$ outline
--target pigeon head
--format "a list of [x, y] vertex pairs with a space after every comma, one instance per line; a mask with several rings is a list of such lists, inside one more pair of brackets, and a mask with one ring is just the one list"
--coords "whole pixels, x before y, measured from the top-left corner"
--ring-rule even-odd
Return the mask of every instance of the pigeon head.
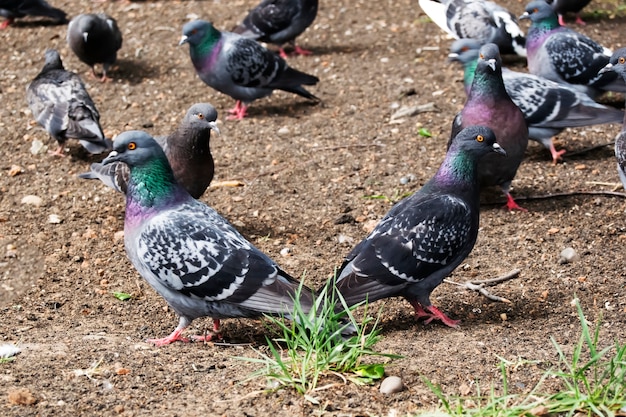
[[168, 161], [160, 145], [148, 133], [141, 131], [127, 131], [120, 134], [113, 143], [113, 151], [102, 162], [103, 166], [115, 162], [122, 162], [128, 165], [131, 169], [137, 167], [141, 167], [152, 164], [156, 161]]
[[44, 55], [45, 63], [43, 69], [47, 71], [47, 70], [58, 69], [64, 69], [64, 67], [60, 56], [57, 50], [53, 49], [47, 49]]
[[474, 125], [476, 126], [470, 126], [460, 131], [453, 139], [450, 146], [450, 152], [461, 151], [474, 155], [478, 158], [491, 152], [495, 152], [502, 155], [506, 156], [506, 152], [496, 141], [495, 133], [488, 127]]
[[474, 61], [478, 58], [478, 52], [481, 46], [480, 42], [474, 39], [468, 38], [462, 38], [454, 41], [450, 48], [450, 52], [448, 56], [449, 61], [454, 62], [459, 62], [464, 65]]
[[213, 45], [221, 36], [221, 32], [216, 29], [210, 22], [203, 20], [195, 20], [184, 24], [182, 31], [182, 36], [179, 45], [182, 45], [188, 43], [193, 46], [205, 44]]
[[184, 119], [189, 122], [189, 124], [192, 129], [203, 129], [207, 128], [213, 130], [219, 134], [221, 133], [216, 123], [217, 117], [217, 111], [210, 103], [198, 103], [189, 108]]
[[493, 72], [501, 72], [502, 61], [500, 56], [499, 49], [494, 43], [489, 43], [482, 46], [479, 51], [478, 56], [478, 63], [477, 68], [484, 71], [489, 69]]
[[559, 26], [558, 21], [558, 17], [556, 13], [553, 9], [549, 4], [542, 0], [535, 0], [530, 3], [526, 6], [525, 11], [519, 18], [521, 20], [525, 19], [529, 19], [533, 22], [539, 23], [540, 22], [545, 22], [555, 26]]
[[613, 53], [607, 65], [599, 71], [599, 75], [606, 72], [614, 72], [622, 76], [626, 82], [626, 48], [620, 48]]

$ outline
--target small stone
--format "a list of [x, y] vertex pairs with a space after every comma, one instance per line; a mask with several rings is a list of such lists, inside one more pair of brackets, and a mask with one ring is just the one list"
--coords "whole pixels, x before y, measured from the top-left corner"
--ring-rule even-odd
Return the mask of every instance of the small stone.
[[119, 241], [124, 239], [124, 231], [122, 230], [114, 233], [114, 239], [115, 241]]
[[8, 392], [8, 402], [12, 405], [32, 405], [36, 403], [36, 399], [28, 388], [17, 388]]
[[383, 380], [380, 386], [379, 391], [383, 394], [391, 394], [401, 392], [404, 388], [401, 378], [397, 376], [389, 376]]
[[563, 264], [570, 263], [574, 262], [580, 259], [580, 258], [576, 250], [571, 247], [566, 247], [568, 248], [563, 249], [560, 254], [559, 264]]
[[62, 220], [57, 214], [50, 214], [48, 218], [48, 223], [53, 224], [59, 224], [63, 221]]
[[291, 249], [287, 247], [284, 248], [280, 250], [280, 255], [285, 257], [290, 255]]
[[28, 195], [24, 197], [23, 197], [21, 201], [22, 204], [26, 204], [31, 205], [38, 207], [40, 207], [43, 203], [43, 199], [37, 196], [33, 195]]
[[31, 154], [35, 155], [46, 152], [47, 150], [47, 146], [46, 146], [39, 140], [36, 139], [32, 141], [30, 150]]
[[506, 313], [502, 313], [501, 312], [500, 317], [502, 321], [507, 321], [508, 318]]
[[278, 136], [285, 136], [289, 135], [290, 131], [287, 127], [281, 127], [277, 132]]
[[21, 166], [17, 165], [12, 165], [8, 172], [8, 176], [13, 177], [18, 175], [24, 172], [23, 168]]

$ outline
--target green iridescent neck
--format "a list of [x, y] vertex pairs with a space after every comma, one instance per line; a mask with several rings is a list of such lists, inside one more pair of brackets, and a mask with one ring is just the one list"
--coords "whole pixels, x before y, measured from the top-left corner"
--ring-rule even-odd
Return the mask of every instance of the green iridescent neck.
[[211, 25], [207, 25], [205, 33], [203, 38], [197, 43], [193, 45], [193, 52], [195, 56], [202, 57], [206, 57], [221, 39], [221, 32]]
[[477, 160], [468, 152], [458, 148], [454, 143], [451, 147], [448, 151], [447, 155], [435, 176], [437, 182], [451, 185], [460, 189], [465, 184], [471, 184], [476, 182]]
[[165, 159], [158, 158], [153, 160], [146, 164], [140, 166], [136, 166], [131, 169], [128, 187], [128, 203], [145, 207], [151, 207], [166, 204], [175, 192], [177, 185], [170, 167], [167, 163]]

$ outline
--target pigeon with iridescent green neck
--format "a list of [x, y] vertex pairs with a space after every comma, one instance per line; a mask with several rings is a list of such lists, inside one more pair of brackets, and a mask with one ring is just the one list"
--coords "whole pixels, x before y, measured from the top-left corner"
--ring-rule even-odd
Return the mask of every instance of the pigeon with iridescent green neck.
[[[216, 122], [218, 113], [210, 103], [198, 103], [190, 107], [181, 123], [176, 130], [167, 136], [155, 138], [164, 151], [172, 168], [176, 180], [195, 198], [200, 198], [212, 181], [214, 174], [214, 161], [210, 149], [211, 129], [219, 133]], [[127, 165], [122, 163], [115, 163], [104, 165], [100, 163], [92, 163], [90, 172], [79, 174], [79, 177], [86, 179], [99, 179], [106, 185], [121, 193], [126, 193], [129, 176], [129, 171]]]
[[284, 60], [255, 41], [231, 32], [220, 32], [209, 22], [202, 20], [194, 20], [183, 25], [183, 35], [179, 44], [189, 43], [191, 60], [198, 75], [209, 86], [237, 100], [235, 108], [229, 111], [233, 118], [240, 119], [245, 117], [248, 104], [257, 99], [268, 96], [276, 89], [293, 93], [314, 101], [319, 99], [302, 87], [302, 85], [314, 85], [320, 80], [316, 77], [291, 68]]
[[426, 324], [437, 319], [451, 327], [457, 327], [459, 322], [448, 317], [430, 302], [430, 294], [470, 253], [477, 239], [479, 224], [479, 194], [478, 171], [479, 161], [489, 154], [502, 158], [505, 152], [498, 144], [493, 130], [483, 126], [471, 126], [459, 132], [452, 140], [443, 162], [435, 175], [419, 191], [395, 204], [370, 234], [349, 253], [337, 275], [334, 284], [349, 307], [365, 300], [372, 302], [384, 298], [402, 296], [413, 306], [417, 318], [426, 318]]
[[[626, 190], [626, 115], [623, 120], [622, 129], [615, 139], [615, 154], [617, 162], [617, 170], [624, 189]], [[618, 74], [626, 83], [626, 48], [620, 48], [612, 55], [609, 62], [601, 71], [602, 73], [611, 72]]]
[[[214, 210], [193, 197], [177, 183], [164, 151], [151, 136], [142, 131], [128, 131], [119, 135], [114, 143], [114, 149], [102, 164], [126, 163], [130, 170], [126, 201], [124, 238], [127, 255], [139, 273], [166, 301], [179, 317], [179, 324], [168, 337], [147, 340], [159, 346], [178, 341], [189, 341], [181, 333], [195, 319], [207, 316], [212, 318], [214, 331], [219, 331], [220, 320], [227, 318], [257, 318], [266, 314], [290, 317], [297, 296], [303, 311], [308, 312], [312, 306], [312, 294], [310, 290], [284, 272], [275, 262], [245, 239], [237, 230]], [[214, 334], [191, 337], [196, 340], [210, 340]]]
[[506, 159], [493, 155], [488, 155], [480, 162], [478, 175], [481, 186], [500, 186], [507, 199], [506, 207], [510, 210], [524, 210], [514, 200], [510, 194], [510, 186], [524, 157], [528, 142], [529, 134], [528, 128], [522, 112], [507, 94], [502, 75], [502, 63], [498, 48], [495, 44], [486, 44], [481, 47], [472, 83], [464, 107], [454, 118], [449, 145], [459, 131], [466, 127], [474, 125], [482, 125], [490, 127], [495, 133], [499, 143], [507, 153]]
[[529, 3], [520, 19], [528, 19], [532, 22], [527, 35], [527, 48], [528, 68], [530, 73], [561, 83], [566, 83], [585, 93], [594, 99], [605, 91], [612, 91], [626, 93], [626, 83], [614, 73], [609, 72], [601, 74], [597, 73], [608, 63], [612, 52], [590, 38], [584, 35], [559, 24], [557, 15], [551, 7], [543, 0], [537, 0]]
[[[558, 162], [565, 150], [556, 151], [552, 138], [566, 128], [588, 126], [598, 124], [621, 122], [624, 116], [623, 111], [597, 103], [585, 94], [567, 85], [558, 83], [527, 73], [518, 72], [503, 68], [502, 75], [506, 91], [516, 105], [520, 108], [528, 125], [530, 139], [537, 141], [550, 150], [554, 163]], [[468, 92], [473, 79], [479, 53], [480, 43], [470, 39], [462, 39], [454, 42], [451, 47], [450, 60], [460, 62], [464, 67], [464, 85]]]

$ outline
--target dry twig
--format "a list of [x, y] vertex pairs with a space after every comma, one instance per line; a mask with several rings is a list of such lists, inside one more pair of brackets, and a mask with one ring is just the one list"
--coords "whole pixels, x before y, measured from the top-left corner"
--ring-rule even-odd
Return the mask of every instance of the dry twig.
[[444, 278], [444, 282], [462, 287], [474, 291], [478, 292], [490, 300], [498, 302], [511, 303], [511, 301], [505, 298], [491, 294], [491, 293], [484, 288], [488, 286], [493, 286], [505, 281], [507, 281], [517, 277], [521, 271], [520, 269], [515, 269], [501, 276], [485, 280], [472, 281], [472, 280], [461, 283]]

